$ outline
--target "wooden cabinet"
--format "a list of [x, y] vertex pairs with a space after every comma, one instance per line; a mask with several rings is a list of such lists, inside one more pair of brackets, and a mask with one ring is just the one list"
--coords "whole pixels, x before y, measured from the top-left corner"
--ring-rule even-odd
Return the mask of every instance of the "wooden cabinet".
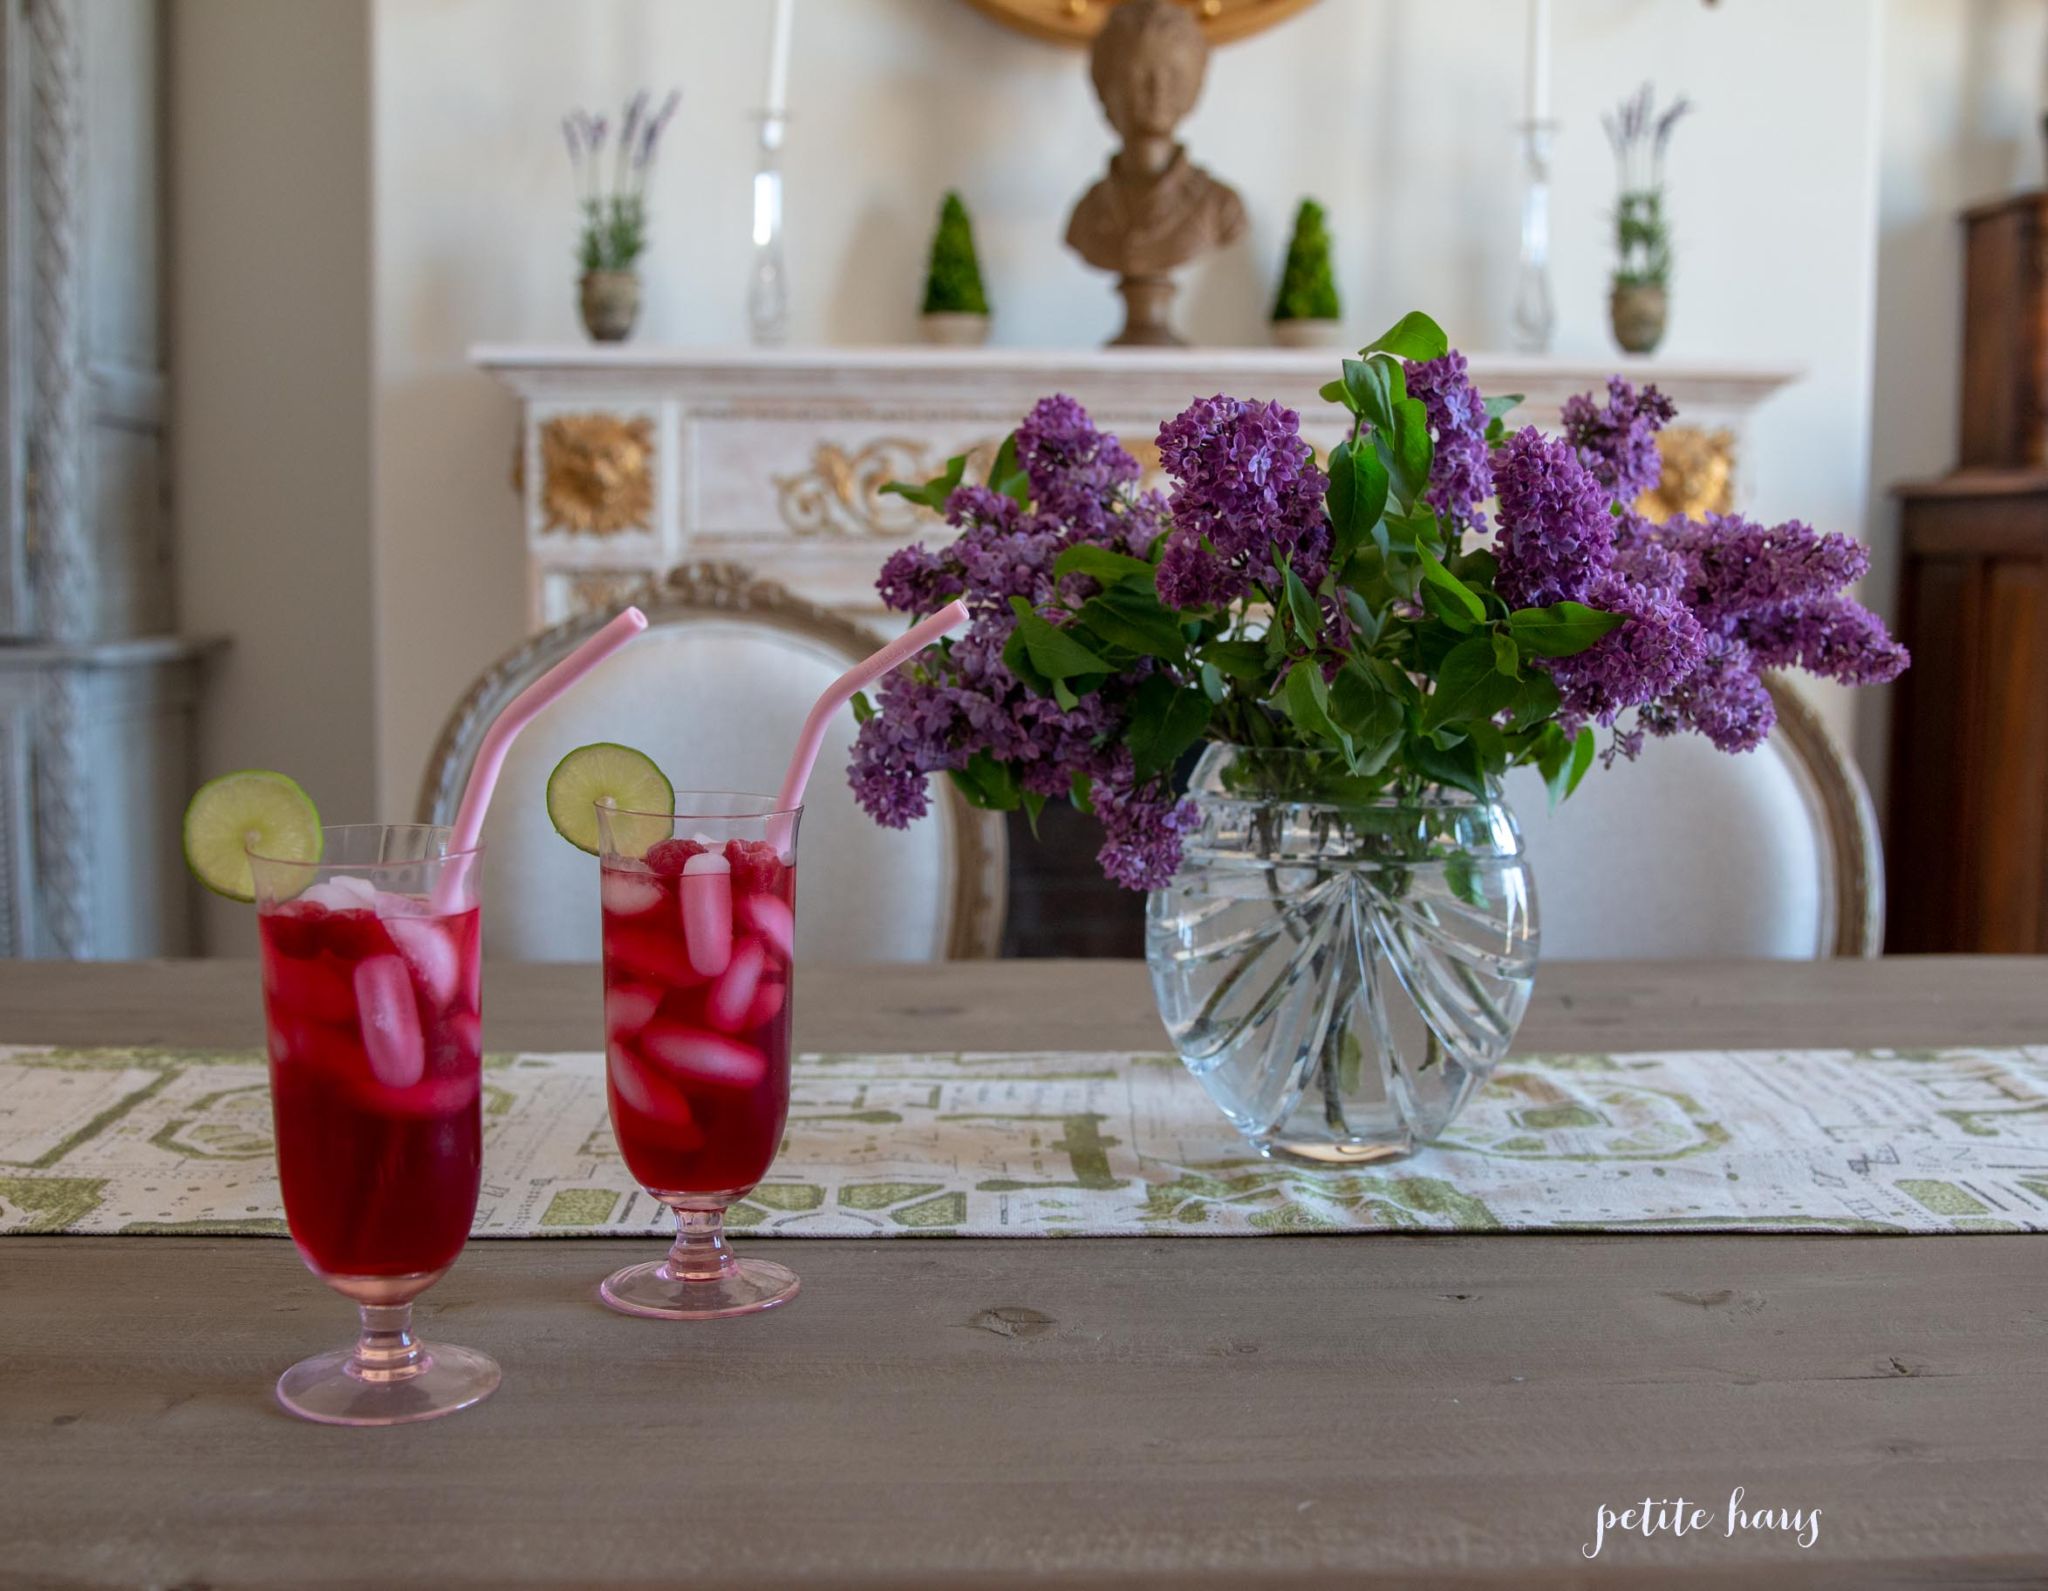
[[2048, 952], [2048, 470], [1978, 470], [1901, 489], [1903, 552], [1900, 629], [1914, 661], [1896, 688], [1887, 857], [1889, 901], [1886, 949], [1895, 952]]
[[2048, 466], [2048, 193], [2033, 192], [1974, 209], [1964, 214], [1966, 252], [1964, 348], [1958, 464], [1962, 469]]

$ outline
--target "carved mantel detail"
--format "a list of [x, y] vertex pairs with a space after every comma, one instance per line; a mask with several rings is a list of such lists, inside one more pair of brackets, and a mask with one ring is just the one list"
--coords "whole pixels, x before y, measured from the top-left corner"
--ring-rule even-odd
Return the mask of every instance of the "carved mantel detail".
[[1662, 462], [1660, 486], [1639, 498], [1636, 509], [1652, 522], [1661, 523], [1674, 517], [1731, 511], [1734, 504], [1735, 464], [1735, 437], [1729, 429], [1674, 425], [1658, 433], [1657, 442]]
[[654, 437], [651, 417], [626, 418], [606, 412], [556, 415], [540, 422], [538, 436], [542, 475], [539, 503], [544, 533], [560, 530], [573, 535], [608, 536], [631, 530], [652, 530], [654, 519]]
[[[784, 526], [799, 537], [851, 537], [904, 538], [917, 535], [929, 525], [921, 507], [881, 490], [892, 481], [922, 482], [943, 472], [947, 457], [926, 442], [899, 436], [884, 436], [852, 448], [828, 441], [817, 444], [807, 469], [774, 477], [778, 511]], [[985, 439], [967, 444], [967, 481], [983, 480], [999, 444]]]

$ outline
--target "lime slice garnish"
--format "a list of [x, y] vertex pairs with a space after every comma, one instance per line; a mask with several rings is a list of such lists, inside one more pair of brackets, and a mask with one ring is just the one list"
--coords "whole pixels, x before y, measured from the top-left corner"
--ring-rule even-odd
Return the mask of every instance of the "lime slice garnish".
[[548, 813], [557, 833], [581, 850], [598, 855], [600, 844], [596, 804], [604, 800], [622, 811], [611, 820], [613, 843], [622, 854], [636, 857], [671, 834], [674, 791], [669, 780], [647, 754], [617, 743], [595, 743], [572, 750], [559, 762], [549, 777], [546, 793]]
[[240, 770], [209, 780], [192, 796], [183, 818], [183, 847], [186, 864], [199, 881], [217, 894], [245, 903], [255, 897], [249, 852], [285, 861], [317, 863], [323, 850], [320, 814], [307, 793], [290, 777], [270, 770]]

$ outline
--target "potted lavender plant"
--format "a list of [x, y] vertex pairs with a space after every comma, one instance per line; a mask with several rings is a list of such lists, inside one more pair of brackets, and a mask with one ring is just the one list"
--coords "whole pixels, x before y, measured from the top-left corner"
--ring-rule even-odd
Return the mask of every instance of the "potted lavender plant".
[[[1530, 996], [1538, 950], [1535, 890], [1499, 780], [1511, 765], [1535, 764], [1561, 800], [1601, 761], [1637, 756], [1648, 738], [1696, 732], [1730, 753], [1756, 747], [1774, 721], [1761, 670], [1794, 665], [1852, 684], [1891, 679], [1907, 661], [1878, 620], [1841, 593], [1867, 560], [1850, 538], [1720, 516], [1652, 526], [1628, 508], [1659, 471], [1654, 433], [1674, 412], [1658, 393], [1620, 381], [1566, 406], [1562, 436], [1502, 427], [1513, 398], [1482, 398], [1434, 321], [1412, 313], [1344, 366], [1322, 395], [1348, 414], [1345, 439], [1319, 463], [1285, 407], [1221, 396], [1198, 400], [1158, 433], [1169, 491], [1141, 490], [1139, 463], [1066, 396], [1041, 400], [976, 484], [958, 457], [936, 481], [891, 489], [944, 514], [955, 538], [894, 553], [878, 583], [889, 608], [916, 616], [962, 596], [973, 614], [969, 630], [888, 676], [861, 716], [849, 774], [858, 801], [879, 823], [899, 827], [927, 812], [929, 776], [944, 773], [978, 806], [1031, 813], [1064, 798], [1101, 820], [1103, 870], [1120, 885], [1148, 891], [1148, 957], [1161, 1013], [1183, 1059], [1233, 1123], [1264, 1151], [1331, 1165], [1385, 1158], [1439, 1133], [1505, 1051]], [[1206, 741], [1185, 787], [1174, 770]]]
[[660, 140], [679, 104], [679, 93], [671, 92], [658, 111], [650, 113], [648, 93], [641, 91], [625, 107], [616, 143], [611, 143], [608, 119], [573, 110], [564, 120], [563, 129], [574, 173], [582, 224], [579, 239], [579, 307], [586, 332], [596, 341], [624, 341], [635, 326], [640, 304], [640, 281], [635, 265], [647, 246], [646, 186]]
[[1665, 211], [1664, 162], [1673, 128], [1692, 107], [1682, 97], [1660, 115], [1656, 112], [1652, 86], [1646, 83], [1638, 94], [1602, 119], [1617, 161], [1619, 195], [1615, 220], [1617, 260], [1610, 293], [1610, 320], [1617, 343], [1626, 353], [1649, 354], [1659, 345], [1665, 332], [1672, 255], [1670, 233]]

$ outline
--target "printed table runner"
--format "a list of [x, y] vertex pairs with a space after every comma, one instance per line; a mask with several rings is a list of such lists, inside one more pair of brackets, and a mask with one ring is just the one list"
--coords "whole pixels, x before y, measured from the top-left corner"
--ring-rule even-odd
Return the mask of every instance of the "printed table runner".
[[[1330, 1172], [1264, 1161], [1247, 1148], [1171, 1056], [1116, 1054], [833, 1054], [801, 1057], [795, 1071], [791, 1128], [769, 1180], [729, 1217], [735, 1230], [790, 1236], [1226, 1235], [1331, 1231], [1725, 1230], [1932, 1233], [2048, 1230], [2048, 1046], [2008, 1050], [1562, 1055], [1509, 1060], [1438, 1144], [1382, 1169]], [[282, 1233], [264, 1064], [255, 1053], [0, 1048], [0, 1233]], [[475, 1230], [480, 1237], [641, 1234], [663, 1228], [666, 1214], [632, 1183], [608, 1130], [600, 1056], [520, 1053], [487, 1061], [485, 1177]]]

